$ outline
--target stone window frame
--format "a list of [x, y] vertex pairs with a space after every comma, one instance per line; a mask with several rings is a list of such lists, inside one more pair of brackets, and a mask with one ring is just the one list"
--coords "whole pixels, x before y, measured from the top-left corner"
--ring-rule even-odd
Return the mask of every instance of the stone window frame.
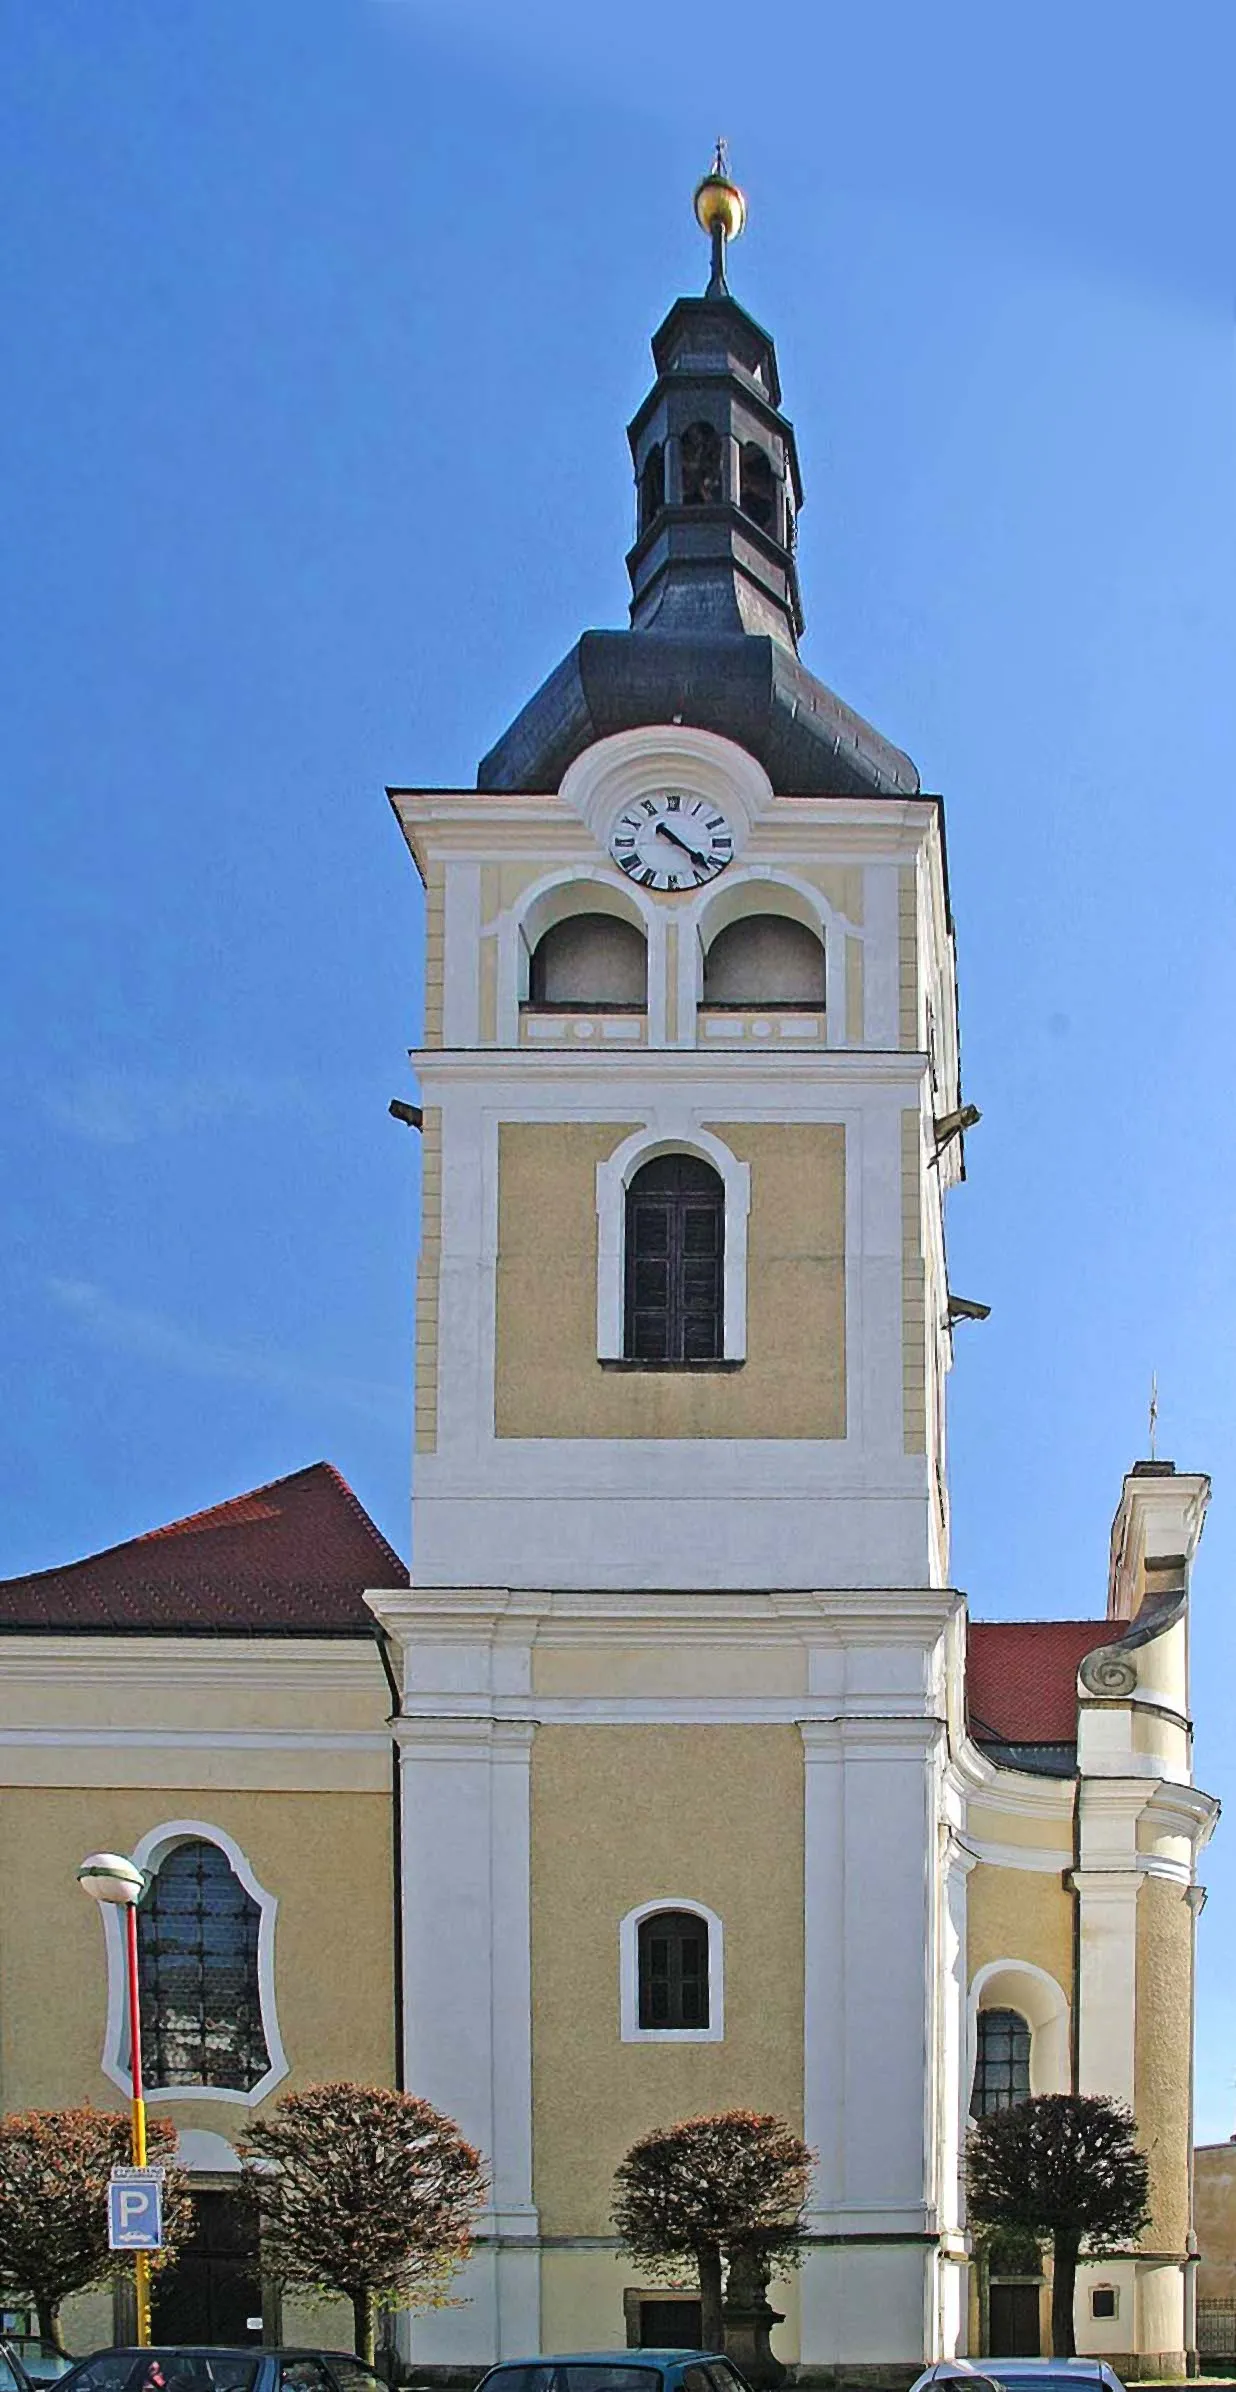
[[[270, 2065], [249, 2091], [201, 2084], [146, 2085], [146, 2096], [163, 2102], [185, 2100], [227, 2103], [249, 2109], [258, 2107], [289, 2072], [290, 2066], [278, 2024], [275, 1988], [275, 1924], [279, 1898], [262, 1886], [241, 1847], [222, 1828], [202, 1820], [180, 1819], [165, 1822], [142, 1836], [128, 1857], [145, 1872], [156, 1874], [162, 1860], [175, 1846], [192, 1840], [216, 1845], [259, 1910], [257, 1970], [261, 2018]], [[101, 2067], [126, 2098], [132, 2098], [132, 2075], [128, 2064], [127, 1959], [124, 1923], [118, 1905], [99, 1904], [104, 1929], [108, 1976], [107, 2013]]]
[[[724, 2041], [724, 1928], [721, 1916], [704, 1903], [692, 1897], [664, 1894], [636, 1906], [625, 1915], [619, 1925], [619, 2006], [620, 2040], [625, 2043], [699, 2044]], [[662, 1912], [680, 1912], [698, 1917], [706, 1926], [708, 1942], [709, 2023], [707, 2027], [675, 2028], [644, 2028], [639, 2025], [639, 1930], [645, 1919]]]

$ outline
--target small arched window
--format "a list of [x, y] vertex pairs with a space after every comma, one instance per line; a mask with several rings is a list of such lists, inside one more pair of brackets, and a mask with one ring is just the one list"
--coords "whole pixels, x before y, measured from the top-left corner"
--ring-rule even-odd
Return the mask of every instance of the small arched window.
[[682, 435], [681, 450], [682, 480], [682, 503], [687, 506], [719, 504], [722, 498], [721, 441], [719, 432], [710, 424], [702, 421], [690, 425]]
[[641, 2030], [700, 2030], [709, 2027], [709, 1932], [706, 1920], [693, 1912], [660, 1911], [643, 1918], [638, 1929], [638, 2019]]
[[649, 451], [640, 473], [638, 489], [638, 532], [642, 535], [665, 505], [665, 473], [664, 450], [661, 443], [656, 443]]
[[740, 462], [740, 509], [763, 530], [773, 532], [775, 517], [775, 478], [771, 461], [766, 452], [757, 442], [747, 442], [742, 448]]
[[137, 1914], [143, 2074], [151, 2087], [198, 2085], [248, 2093], [272, 2065], [263, 2023], [258, 1963], [260, 1907], [233, 1870], [227, 1855], [218, 1845], [200, 1838], [174, 1844], [159, 1861], [152, 1888]]
[[631, 1179], [626, 1198], [625, 1351], [626, 1359], [671, 1365], [720, 1359], [723, 1353], [724, 1185], [711, 1165], [694, 1156], [673, 1153], [651, 1160]]
[[632, 923], [610, 914], [582, 913], [552, 925], [539, 940], [530, 959], [529, 1000], [532, 1005], [549, 1008], [642, 1010], [646, 1004], [646, 944], [643, 934]]
[[705, 1007], [775, 1007], [823, 1009], [825, 1002], [825, 951], [820, 935], [801, 922], [777, 914], [758, 914], [745, 917], [721, 929], [709, 947], [704, 964], [702, 1000]]
[[1030, 2091], [1030, 2057], [1031, 2029], [1026, 2019], [1016, 2010], [1003, 2008], [978, 2011], [976, 2062], [970, 2114], [977, 2118], [1008, 2109], [1028, 2098]]

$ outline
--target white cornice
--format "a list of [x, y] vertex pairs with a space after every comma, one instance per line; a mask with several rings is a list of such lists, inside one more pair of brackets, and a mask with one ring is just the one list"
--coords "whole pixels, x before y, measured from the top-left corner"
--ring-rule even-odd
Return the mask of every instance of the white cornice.
[[1075, 1775], [1058, 1780], [994, 1765], [968, 1735], [958, 1744], [951, 1757], [946, 1782], [967, 1802], [978, 1801], [997, 1815], [1037, 1819], [1071, 1817]]
[[537, 1591], [489, 1588], [368, 1590], [365, 1598], [384, 1629], [402, 1643], [453, 1643], [586, 1644], [611, 1641], [615, 1628], [657, 1642], [760, 1645], [789, 1644], [873, 1646], [885, 1642], [934, 1643], [964, 1600], [951, 1588], [767, 1591], [763, 1592], [603, 1590]]
[[104, 1633], [58, 1634], [17, 1634], [0, 1637], [0, 1692], [6, 1684], [63, 1686], [66, 1680], [116, 1686], [163, 1684], [209, 1688], [260, 1687], [264, 1691], [319, 1693], [335, 1689], [357, 1692], [359, 1682], [379, 1688], [384, 1679], [375, 1640], [365, 1635], [352, 1640], [229, 1639], [171, 1634], [148, 1638]]
[[[897, 1085], [916, 1092], [928, 1063], [920, 1050], [816, 1048], [781, 1049], [728, 1047], [724, 1055], [723, 1102], [730, 1105], [744, 1076], [759, 1084], [787, 1077], [793, 1081], [797, 1108], [810, 1084], [860, 1097], [867, 1086]], [[518, 1077], [584, 1079], [596, 1085], [598, 1056], [590, 1050], [478, 1047], [410, 1049], [411, 1061], [425, 1081], [493, 1079], [496, 1095], [505, 1101]], [[702, 1075], [720, 1080], [716, 1048], [614, 1048], [604, 1051], [606, 1084], [620, 1076], [653, 1084], [697, 1081]]]

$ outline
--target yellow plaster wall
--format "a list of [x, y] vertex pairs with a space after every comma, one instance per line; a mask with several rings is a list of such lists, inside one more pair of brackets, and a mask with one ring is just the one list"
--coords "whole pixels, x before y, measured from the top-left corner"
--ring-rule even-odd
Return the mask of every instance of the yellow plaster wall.
[[989, 1863], [978, 1863], [969, 1876], [967, 1890], [967, 1979], [989, 1963], [1002, 1958], [1032, 1963], [1047, 1971], [1071, 2000], [1073, 1976], [1073, 1902], [1057, 1874], [1019, 1869], [1002, 1869]]
[[[338, 2076], [393, 2083], [393, 1981], [392, 1812], [389, 1794], [264, 1794], [43, 1787], [6, 1790], [0, 1798], [0, 2109], [61, 2106], [85, 2101], [120, 2110], [124, 2098], [100, 2067], [108, 1996], [105, 1947], [98, 1907], [80, 1892], [75, 1873], [85, 1853], [100, 1849], [130, 1850], [145, 1832], [175, 1818], [194, 1818], [222, 1829], [240, 1845], [262, 1886], [280, 1899], [275, 1931], [276, 2013], [292, 2071], [279, 2090]], [[178, 2126], [204, 2125], [235, 2140], [247, 2111], [204, 2094], [165, 2105]]]
[[919, 1045], [919, 975], [916, 884], [913, 866], [901, 866], [899, 870], [899, 919], [900, 1043], [903, 1050], [915, 1050]]
[[804, 1695], [808, 1692], [807, 1649], [805, 1643], [783, 1642], [758, 1648], [746, 1642], [726, 1644], [719, 1629], [716, 1643], [688, 1637], [677, 1642], [668, 1627], [642, 1644], [606, 1642], [534, 1645], [532, 1659], [532, 1688], [537, 1695], [740, 1697]]
[[844, 1127], [831, 1124], [707, 1124], [752, 1171], [749, 1224], [747, 1361], [733, 1373], [607, 1371], [596, 1357], [597, 1218], [596, 1168], [637, 1124], [509, 1123], [500, 1125], [495, 1431], [506, 1437], [634, 1437], [837, 1438], [845, 1435]]
[[[546, 2234], [606, 2235], [615, 2166], [638, 2134], [681, 2117], [742, 2105], [776, 2112], [801, 2128], [803, 2004], [803, 1751], [797, 1728], [710, 1726], [540, 1727], [532, 1751], [532, 1949], [535, 2196]], [[724, 1919], [726, 2036], [719, 2043], [623, 2044], [619, 2031], [619, 1923], [630, 1909], [663, 1896], [702, 1901]]]
[[1197, 2291], [1199, 2298], [1236, 2301], [1236, 2140], [1222, 2144], [1197, 2147], [1194, 2156], [1194, 2218], [1200, 2254]]
[[416, 1282], [415, 1330], [415, 1451], [432, 1453], [436, 1448], [438, 1364], [438, 1327], [441, 1248], [442, 1160], [441, 1107], [426, 1107], [423, 1114], [421, 1239]]
[[442, 1041], [444, 990], [445, 902], [445, 865], [441, 858], [432, 858], [426, 871], [424, 1041], [425, 1047], [439, 1047]]
[[1152, 2224], [1144, 2239], [1151, 2248], [1183, 2252], [1189, 2221], [1188, 2161], [1190, 2120], [1192, 1977], [1192, 1919], [1183, 1887], [1161, 1878], [1146, 1877], [1138, 1894], [1136, 1987], [1135, 2108], [1140, 2140], [1150, 2163]]
[[857, 1047], [863, 1045], [865, 1029], [864, 990], [864, 950], [860, 940], [848, 936], [845, 943], [846, 1037], [849, 1045]]

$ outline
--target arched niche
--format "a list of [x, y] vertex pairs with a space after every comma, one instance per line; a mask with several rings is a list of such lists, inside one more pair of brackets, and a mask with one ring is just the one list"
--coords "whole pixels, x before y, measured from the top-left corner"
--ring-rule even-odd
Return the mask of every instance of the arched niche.
[[1024, 2017], [1031, 2029], [1030, 2082], [1032, 2094], [1067, 2092], [1071, 2085], [1069, 2001], [1059, 1983], [1039, 1965], [1010, 1957], [989, 1962], [977, 1972], [969, 1988], [966, 2092], [968, 2105], [977, 2052], [977, 2019], [980, 2010], [1012, 2010]]

